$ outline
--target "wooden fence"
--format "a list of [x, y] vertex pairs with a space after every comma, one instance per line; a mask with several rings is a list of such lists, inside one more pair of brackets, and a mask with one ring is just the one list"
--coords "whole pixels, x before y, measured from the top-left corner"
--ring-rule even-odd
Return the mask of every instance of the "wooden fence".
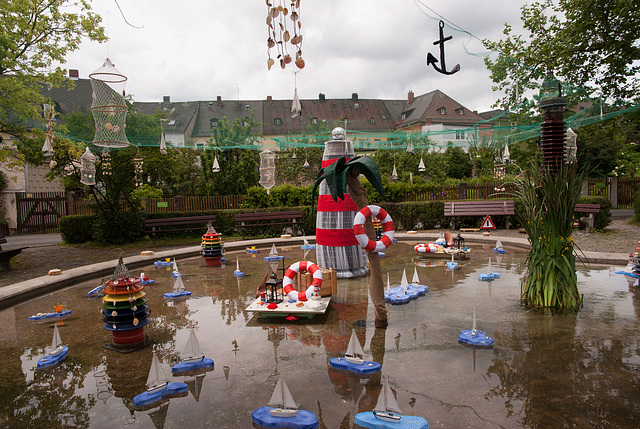
[[[143, 209], [145, 213], [171, 212], [171, 211], [186, 212], [241, 208], [243, 203], [247, 200], [248, 196], [236, 195], [231, 195], [227, 196], [201, 196], [185, 197], [163, 198], [144, 198], [141, 203]], [[74, 214], [92, 214], [95, 203], [91, 201], [74, 201]]]
[[58, 229], [58, 222], [60, 218], [68, 213], [67, 206], [67, 200], [65, 192], [54, 192], [26, 193], [23, 192], [15, 194], [16, 198], [17, 233], [45, 233], [56, 232]]

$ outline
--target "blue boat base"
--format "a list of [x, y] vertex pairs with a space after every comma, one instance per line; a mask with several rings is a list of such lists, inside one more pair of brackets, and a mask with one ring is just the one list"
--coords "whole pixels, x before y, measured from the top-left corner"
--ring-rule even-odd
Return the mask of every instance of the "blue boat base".
[[349, 371], [358, 374], [370, 374], [378, 372], [381, 370], [381, 366], [379, 362], [365, 361], [361, 364], [356, 364], [348, 362], [345, 358], [330, 358], [329, 361], [331, 367], [336, 369]]
[[175, 365], [171, 369], [172, 373], [179, 373], [187, 371], [197, 370], [197, 369], [213, 367], [214, 365], [214, 361], [208, 358], [204, 358], [202, 361], [196, 362], [181, 362]]
[[390, 303], [394, 305], [404, 304], [421, 296], [425, 295], [428, 290], [428, 286], [422, 285], [408, 284], [406, 291], [399, 286], [388, 289], [390, 290], [385, 290], [385, 301]]
[[461, 332], [458, 336], [458, 341], [475, 347], [484, 348], [489, 348], [493, 347], [494, 341], [491, 337], [488, 337], [484, 331], [477, 330], [475, 336], [472, 335], [472, 330], [461, 330]]
[[639, 278], [640, 276], [632, 272], [624, 271], [615, 271], [615, 274], [620, 274], [634, 278]]
[[498, 278], [500, 278], [500, 274], [491, 272], [492, 273], [484, 273], [479, 275], [478, 279], [482, 281], [492, 281]]
[[182, 292], [174, 292], [164, 293], [163, 295], [165, 299], [177, 299], [186, 298], [192, 295], [190, 291], [184, 291]]
[[362, 412], [355, 415], [355, 424], [371, 429], [389, 429], [393, 428], [402, 429], [429, 429], [428, 421], [422, 417], [414, 416], [402, 416], [399, 422], [387, 422], [379, 419], [374, 416], [373, 412]]
[[493, 248], [493, 250], [495, 253], [502, 254], [506, 253], [505, 249], [501, 248]]
[[135, 407], [142, 407], [154, 403], [158, 401], [164, 397], [169, 395], [173, 395], [183, 393], [188, 391], [188, 387], [187, 384], [179, 382], [168, 383], [167, 387], [157, 392], [150, 393], [146, 391], [134, 397], [133, 401]]
[[67, 346], [62, 346], [63, 351], [54, 356], [47, 355], [37, 361], [37, 368], [40, 369], [49, 368], [58, 364], [64, 360], [67, 356], [69, 351]]
[[72, 314], [72, 310], [66, 310], [59, 312], [55, 312], [43, 314], [35, 315], [29, 317], [28, 320], [33, 321], [38, 321], [52, 319], [61, 319], [69, 316]]
[[252, 412], [252, 418], [253, 422], [263, 427], [271, 429], [283, 428], [300, 429], [316, 429], [319, 425], [317, 417], [314, 413], [306, 410], [299, 410], [295, 416], [291, 417], [275, 417], [271, 415], [270, 410], [273, 408], [264, 406], [257, 409]]

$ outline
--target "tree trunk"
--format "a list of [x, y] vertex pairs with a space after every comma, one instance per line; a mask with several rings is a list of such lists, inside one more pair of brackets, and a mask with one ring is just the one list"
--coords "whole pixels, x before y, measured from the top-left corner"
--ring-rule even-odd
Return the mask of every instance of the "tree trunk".
[[[369, 293], [375, 309], [375, 328], [386, 328], [388, 324], [387, 319], [387, 312], [385, 304], [384, 291], [384, 287], [381, 268], [380, 258], [378, 252], [368, 252], [368, 256], [370, 268]], [[349, 188], [349, 194], [351, 198], [355, 203], [359, 210], [369, 205], [366, 190], [359, 181], [360, 170], [354, 167], [350, 169], [347, 175], [347, 184]], [[371, 217], [365, 221], [365, 232], [370, 239], [376, 241], [375, 232]]]

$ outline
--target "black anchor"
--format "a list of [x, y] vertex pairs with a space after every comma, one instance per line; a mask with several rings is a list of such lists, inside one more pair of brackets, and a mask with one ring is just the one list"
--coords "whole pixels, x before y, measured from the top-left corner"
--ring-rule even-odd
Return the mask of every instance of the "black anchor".
[[433, 65], [434, 69], [440, 73], [447, 75], [452, 75], [460, 70], [460, 65], [457, 63], [451, 71], [446, 71], [445, 59], [444, 42], [452, 39], [452, 36], [444, 37], [444, 22], [441, 20], [439, 23], [439, 31], [440, 39], [432, 43], [435, 45], [440, 45], [440, 62], [442, 67], [440, 68], [435, 64], [439, 61], [430, 53], [428, 53], [427, 58], [427, 66]]

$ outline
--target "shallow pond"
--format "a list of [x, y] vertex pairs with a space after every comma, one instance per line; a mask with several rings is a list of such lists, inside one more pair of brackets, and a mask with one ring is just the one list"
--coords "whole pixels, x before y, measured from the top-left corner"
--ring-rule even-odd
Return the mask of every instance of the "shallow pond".
[[[389, 305], [389, 329], [375, 329], [367, 290], [368, 278], [338, 279], [338, 291], [327, 314], [310, 321], [263, 320], [245, 312], [267, 267], [261, 258], [269, 252], [227, 254], [230, 263], [225, 267], [206, 267], [200, 258], [177, 260], [187, 289], [194, 295], [186, 301], [166, 302], [161, 293], [170, 291], [174, 282], [169, 269], [149, 267], [135, 270], [148, 272], [155, 283], [147, 288], [152, 321], [144, 330], [153, 345], [125, 355], [102, 347], [112, 339], [101, 320], [101, 299], [87, 299], [87, 292], [100, 283], [95, 279], [1, 311], [0, 425], [7, 427], [133, 427], [251, 428], [251, 411], [267, 404], [279, 375], [283, 375], [296, 402], [318, 416], [321, 428], [353, 428], [355, 413], [372, 410], [380, 391], [380, 375], [359, 377], [332, 370], [327, 361], [344, 353], [353, 328], [364, 346], [365, 358], [382, 363], [382, 374], [388, 379], [404, 414], [425, 417], [432, 428], [505, 428], [594, 427], [625, 428], [640, 427], [640, 290], [614, 271], [622, 267], [595, 267], [579, 271], [580, 290], [584, 295], [584, 308], [576, 315], [552, 315], [543, 311], [525, 311], [518, 302], [526, 252], [508, 247], [505, 255], [498, 257], [487, 247], [475, 246], [471, 258], [461, 263], [460, 271], [448, 272], [442, 260], [421, 259], [408, 243], [391, 246], [382, 262], [383, 273], [389, 272], [392, 286], [399, 283], [404, 267], [410, 282], [416, 265], [421, 282], [430, 286], [427, 295], [404, 305]], [[189, 393], [140, 409], [133, 406], [133, 397], [143, 392], [154, 349], [167, 376], [189, 384]], [[74, 312], [59, 328], [63, 342], [69, 346], [69, 357], [55, 369], [35, 370], [36, 363], [51, 342], [53, 323], [31, 324], [27, 318], [61, 303]], [[215, 361], [215, 368], [205, 374], [171, 377], [170, 367], [177, 362], [192, 327], [206, 355]], [[494, 349], [472, 349], [457, 342], [457, 333], [471, 327], [475, 306], [479, 328], [495, 339]], [[289, 264], [304, 258], [299, 247], [279, 248]], [[492, 269], [502, 277], [490, 283], [478, 281], [478, 274], [486, 272], [490, 257]], [[247, 277], [237, 279], [233, 276], [236, 254]], [[316, 260], [313, 251], [305, 259]]]

